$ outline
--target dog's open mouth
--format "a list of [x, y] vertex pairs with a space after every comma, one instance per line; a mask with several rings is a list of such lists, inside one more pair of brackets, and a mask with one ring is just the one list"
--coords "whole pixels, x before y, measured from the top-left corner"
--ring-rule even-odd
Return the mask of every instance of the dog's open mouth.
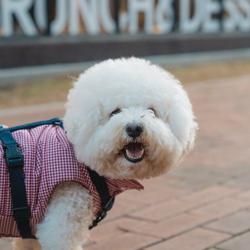
[[131, 142], [124, 147], [123, 152], [125, 158], [129, 161], [133, 163], [135, 163], [139, 162], [143, 160], [145, 151], [144, 147], [142, 143], [135, 142]]

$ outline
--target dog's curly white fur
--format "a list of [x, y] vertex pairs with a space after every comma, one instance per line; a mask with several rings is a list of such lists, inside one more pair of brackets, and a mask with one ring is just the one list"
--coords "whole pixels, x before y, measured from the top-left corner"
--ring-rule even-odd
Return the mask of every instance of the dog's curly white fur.
[[[126, 179], [140, 179], [153, 177], [164, 173], [179, 162], [182, 158], [193, 146], [197, 127], [190, 102], [185, 92], [177, 79], [161, 68], [145, 60], [136, 58], [107, 60], [92, 67], [79, 77], [69, 95], [64, 118], [64, 124], [68, 138], [72, 144], [78, 161], [83, 162], [102, 175], [113, 178]], [[41, 245], [42, 250], [80, 250], [88, 232], [88, 228], [93, 218], [91, 207], [91, 197], [80, 185], [72, 183], [65, 183], [57, 188], [49, 204], [45, 218], [42, 223], [38, 225], [36, 235]], [[26, 249], [26, 242], [20, 240], [13, 245], [16, 250]], [[33, 241], [33, 248], [38, 243]]]

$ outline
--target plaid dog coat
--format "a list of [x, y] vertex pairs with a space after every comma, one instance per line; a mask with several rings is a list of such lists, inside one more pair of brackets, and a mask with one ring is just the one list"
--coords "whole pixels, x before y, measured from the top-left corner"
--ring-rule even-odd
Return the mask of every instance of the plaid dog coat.
[[[93, 207], [95, 216], [101, 210], [101, 200], [95, 186], [92, 182], [87, 169], [86, 165], [77, 162], [72, 146], [69, 142], [63, 129], [59, 126], [47, 125], [43, 125], [32, 129], [15, 131], [12, 135], [20, 146], [24, 157], [24, 163], [25, 183], [28, 203], [31, 210], [31, 215], [30, 226], [34, 235], [36, 231], [36, 225], [41, 222], [45, 214], [48, 203], [56, 186], [64, 182], [75, 182], [80, 184], [87, 189], [92, 197]], [[5, 162], [3, 149], [0, 143], [0, 236], [16, 237], [20, 236], [17, 226], [12, 214], [11, 203], [10, 185], [8, 175], [8, 170]], [[105, 178], [108, 188], [110, 196], [114, 197], [118, 194], [126, 190], [133, 189], [139, 190], [144, 188], [136, 180], [118, 180]]]

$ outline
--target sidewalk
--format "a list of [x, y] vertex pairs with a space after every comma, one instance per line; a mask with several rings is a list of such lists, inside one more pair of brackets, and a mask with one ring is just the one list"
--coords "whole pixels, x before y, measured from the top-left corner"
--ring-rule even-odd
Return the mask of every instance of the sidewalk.
[[[173, 170], [168, 174], [155, 179], [144, 181], [145, 190], [141, 192], [135, 191], [126, 192], [118, 197], [115, 206], [102, 224], [92, 231], [91, 238], [85, 249], [90, 250], [225, 250], [250, 250], [250, 76], [243, 76], [237, 78], [197, 83], [187, 86], [200, 127], [198, 138], [194, 152], [185, 160], [179, 168]], [[55, 115], [61, 115], [63, 108], [62, 104], [49, 105], [49, 115], [47, 115], [48, 105], [41, 108], [32, 108], [25, 112], [21, 110], [16, 111], [10, 110], [0, 111], [0, 121], [11, 125], [15, 123], [45, 118]], [[0, 242], [0, 250], [9, 250], [7, 242]]]

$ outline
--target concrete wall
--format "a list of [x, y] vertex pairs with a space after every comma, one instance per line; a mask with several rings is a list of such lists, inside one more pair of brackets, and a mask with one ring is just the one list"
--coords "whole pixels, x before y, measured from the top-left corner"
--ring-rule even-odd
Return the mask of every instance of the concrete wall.
[[99, 60], [124, 56], [145, 56], [164, 55], [199, 52], [231, 50], [250, 47], [250, 34], [237, 33], [231, 34], [206, 34], [184, 35], [177, 34], [161, 35], [139, 35], [131, 36], [125, 35], [76, 37], [36, 38], [0, 39], [0, 69], [16, 68], [32, 66], [63, 64], [83, 62]]

